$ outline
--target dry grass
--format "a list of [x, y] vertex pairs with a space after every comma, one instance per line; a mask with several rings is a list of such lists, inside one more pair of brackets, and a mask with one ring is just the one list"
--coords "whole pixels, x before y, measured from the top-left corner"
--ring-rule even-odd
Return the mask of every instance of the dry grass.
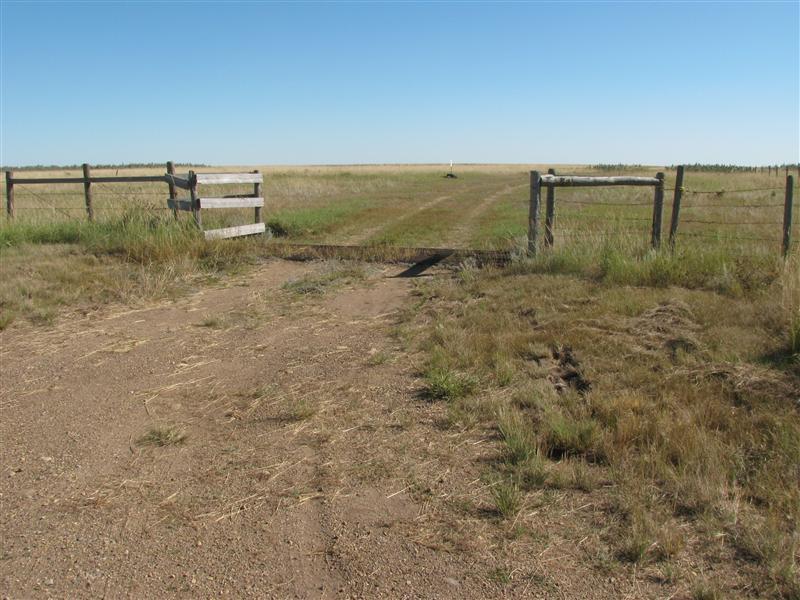
[[357, 263], [338, 261], [333, 260], [321, 263], [319, 267], [312, 273], [286, 283], [283, 288], [291, 293], [301, 296], [320, 296], [331, 290], [363, 280], [367, 277], [367, 270], [365, 266]]
[[[283, 245], [282, 241], [363, 244], [352, 259], [409, 258], [409, 254], [386, 246], [472, 247], [519, 250], [527, 221], [527, 165], [473, 165], [457, 167], [459, 179], [445, 179], [442, 165], [323, 167], [264, 167], [265, 217], [279, 238], [205, 242], [184, 214], [176, 223], [164, 205], [164, 184], [97, 185], [94, 189], [97, 224], [85, 224], [81, 185], [17, 186], [18, 222], [11, 224], [0, 214], [0, 243], [4, 284], [0, 288], [0, 327], [7, 327], [19, 316], [37, 322], [51, 322], [60, 307], [93, 302], [110, 287], [109, 299], [124, 300], [178, 293], [187, 280], [239, 267], [268, 254], [284, 256], [298, 252]], [[641, 189], [576, 188], [557, 191], [556, 250], [519, 266], [525, 272], [572, 273], [611, 284], [705, 287], [733, 295], [744, 295], [781, 277], [781, 262], [777, 260], [780, 225], [730, 225], [731, 221], [780, 222], [780, 189], [736, 194], [687, 194], [684, 200], [684, 220], [676, 252], [651, 253], [647, 243], [650, 191]], [[4, 283], [15, 279], [15, 255], [26, 254], [25, 263], [34, 264], [46, 259], [47, 248], [61, 244], [81, 260], [98, 260], [114, 270], [112, 286], [93, 286], [90, 277], [70, 277], [75, 259], [53, 276], [68, 280], [57, 294], [28, 293], [24, 285]], [[689, 191], [709, 192], [723, 188], [780, 188], [780, 179], [757, 173], [716, 174], [691, 173], [686, 177]], [[203, 220], [209, 228], [250, 221], [253, 215], [245, 210], [207, 211]], [[498, 354], [495, 378], [510, 385], [512, 370]], [[26, 172], [26, 176], [75, 176], [77, 171]], [[558, 172], [593, 173], [587, 166], [555, 166]], [[796, 289], [796, 270], [786, 269], [787, 290]], [[797, 318], [791, 316], [790, 345], [797, 347]], [[795, 293], [787, 292], [787, 311], [797, 315]], [[221, 186], [220, 194], [248, 191], [233, 186]], [[742, 236], [774, 238], [774, 242], [741, 240]], [[129, 173], [154, 174], [160, 169], [132, 169]], [[115, 174], [117, 170], [97, 170], [98, 175]], [[655, 168], [629, 172], [652, 174]], [[668, 193], [665, 215], [670, 211]], [[723, 224], [705, 226], [701, 221]]]
[[[522, 264], [503, 269], [464, 273], [420, 286], [423, 309], [408, 317], [431, 364], [444, 365], [480, 382], [482, 400], [457, 401], [461, 427], [495, 426], [499, 432], [497, 460], [486, 475], [502, 482], [491, 495], [500, 514], [514, 514], [513, 510], [550, 489], [563, 494], [585, 494], [610, 506], [602, 541], [619, 560], [668, 569], [670, 584], [729, 596], [734, 578], [697, 582], [666, 565], [687, 560], [718, 572], [745, 575], [753, 588], [784, 597], [798, 597], [797, 571], [800, 462], [800, 375], [787, 357], [787, 329], [791, 328], [796, 270], [790, 265], [781, 276], [747, 292], [725, 293], [669, 287], [621, 287], [568, 276], [534, 274]], [[732, 539], [736, 552], [726, 551], [722, 539]]]
[[796, 253], [786, 262], [781, 278], [781, 282], [783, 306], [786, 315], [787, 323], [789, 350], [794, 356], [795, 362], [800, 362], [800, 254]]
[[186, 432], [181, 427], [174, 425], [163, 425], [152, 428], [137, 440], [137, 444], [143, 446], [149, 445], [162, 447], [165, 446], [179, 445], [185, 443], [188, 436]]

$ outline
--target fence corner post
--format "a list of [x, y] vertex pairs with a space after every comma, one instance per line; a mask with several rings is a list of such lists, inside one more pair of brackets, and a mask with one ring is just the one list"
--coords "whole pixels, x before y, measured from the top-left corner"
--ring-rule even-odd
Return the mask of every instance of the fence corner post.
[[527, 252], [530, 257], [536, 256], [538, 236], [541, 193], [541, 177], [538, 171], [534, 170], [530, 172], [530, 195], [529, 212], [528, 243]]
[[784, 210], [782, 248], [782, 253], [784, 258], [788, 257], [791, 247], [792, 219], [793, 197], [793, 191], [794, 179], [792, 175], [787, 175], [786, 180], [785, 201]]
[[7, 207], [7, 215], [9, 219], [13, 219], [15, 216], [14, 191], [13, 170], [6, 170], [5, 175], [6, 181]]
[[651, 241], [653, 249], [659, 249], [661, 244], [662, 214], [663, 216], [664, 173], [659, 171], [655, 177], [660, 181], [655, 185], [652, 230]]
[[175, 168], [173, 161], [167, 161], [166, 165], [167, 175], [167, 180], [169, 191], [169, 198], [173, 203], [173, 215], [176, 220], [178, 217], [178, 207], [176, 189], [174, 181]]
[[201, 208], [197, 192], [197, 179], [196, 174], [193, 170], [189, 170], [189, 187], [191, 203], [191, 209], [197, 226], [202, 232], [202, 223]]
[[[254, 223], [263, 223], [262, 211], [261, 207], [256, 206], [254, 210]], [[262, 183], [256, 182], [254, 185], [254, 191], [253, 193], [255, 198], [262, 198]], [[260, 170], [254, 170], [253, 173], [258, 174]]]
[[683, 189], [684, 171], [684, 166], [680, 164], [677, 168], [674, 193], [671, 218], [669, 237], [669, 242], [670, 250], [674, 249], [677, 232], [678, 228], [681, 203]]
[[[545, 227], [544, 245], [549, 248], [553, 246], [554, 240], [553, 228], [554, 224], [555, 189], [555, 185], [548, 185], [547, 188], [546, 204]], [[548, 175], [555, 175], [556, 173], [554, 168], [548, 168]]]

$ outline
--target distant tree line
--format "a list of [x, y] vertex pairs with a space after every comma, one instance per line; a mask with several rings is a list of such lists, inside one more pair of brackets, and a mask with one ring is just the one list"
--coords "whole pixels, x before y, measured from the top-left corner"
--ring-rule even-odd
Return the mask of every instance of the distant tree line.
[[[800, 168], [800, 164], [784, 163], [779, 165], [749, 166], [721, 164], [712, 164], [694, 163], [694, 164], [684, 164], [685, 171], [708, 172], [756, 172], [768, 170], [776, 170], [795, 169]], [[620, 171], [628, 169], [642, 169], [647, 167], [640, 164], [596, 164], [592, 166], [595, 170], [608, 171]], [[674, 171], [678, 165], [672, 165], [666, 168]]]
[[617, 164], [596, 164], [591, 167], [594, 169], [604, 171], [617, 171], [629, 169], [640, 169], [645, 167], [640, 164], [625, 164], [619, 163]]
[[[793, 169], [798, 168], [797, 164], [784, 163], [779, 165], [747, 166], [720, 164], [709, 164], [696, 163], [683, 165], [686, 171], [711, 172], [756, 172], [766, 170], [785, 170], [786, 168]], [[669, 167], [675, 169], [676, 165]]]
[[[49, 170], [81, 170], [82, 164], [72, 164], [70, 165], [34, 165], [12, 166], [1, 166], [0, 170], [28, 171]], [[166, 162], [130, 163], [108, 164], [91, 164], [92, 169], [115, 169], [138, 168], [152, 168], [165, 167]], [[176, 166], [208, 168], [210, 165], [199, 163], [175, 163]]]

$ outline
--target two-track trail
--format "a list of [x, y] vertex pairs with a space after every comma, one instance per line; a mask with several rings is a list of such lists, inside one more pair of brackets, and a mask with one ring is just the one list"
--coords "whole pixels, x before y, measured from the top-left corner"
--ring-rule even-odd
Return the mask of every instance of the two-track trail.
[[[182, 298], [134, 308], [107, 306], [89, 314], [64, 313], [53, 328], [19, 325], [0, 332], [0, 597], [78, 597], [429, 598], [542, 597], [601, 598], [621, 591], [584, 565], [571, 523], [583, 519], [581, 532], [592, 525], [581, 499], [562, 498], [540, 524], [548, 534], [508, 539], [492, 508], [486, 464], [499, 456], [494, 429], [455, 429], [447, 427], [447, 405], [423, 399], [419, 358], [393, 330], [416, 304], [410, 279], [394, 277], [404, 266], [368, 266], [366, 277], [317, 295], [300, 295], [283, 284], [325, 274], [330, 264], [275, 261]], [[187, 435], [182, 444], [141, 444], [144, 435], [158, 431]]]
[[[0, 588], [9, 597], [52, 596], [160, 597], [164, 595], [282, 597], [483, 595], [488, 583], [471, 569], [471, 560], [414, 542], [422, 507], [412, 499], [414, 470], [437, 470], [435, 449], [415, 441], [435, 430], [431, 422], [415, 422], [416, 385], [411, 366], [395, 360], [394, 341], [386, 334], [411, 288], [407, 279], [389, 278], [384, 270], [360, 285], [310, 302], [281, 289], [281, 283], [315, 270], [315, 265], [275, 261], [221, 288], [208, 289], [181, 300], [138, 309], [116, 309], [65, 319], [54, 329], [19, 328], [2, 333], [0, 524], [1, 539]], [[187, 434], [184, 444], [160, 447], [142, 446], [136, 441], [152, 427], [172, 427]]]

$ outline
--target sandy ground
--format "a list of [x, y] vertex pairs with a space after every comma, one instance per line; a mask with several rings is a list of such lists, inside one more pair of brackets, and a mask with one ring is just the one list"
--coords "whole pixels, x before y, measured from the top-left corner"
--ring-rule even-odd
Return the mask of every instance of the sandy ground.
[[[137, 308], [105, 307], [89, 315], [65, 314], [53, 329], [19, 326], [0, 333], [2, 470], [0, 474], [0, 592], [3, 597], [226, 597], [373, 598], [595, 597], [648, 596], [648, 590], [598, 575], [583, 566], [566, 518], [577, 523], [587, 511], [581, 499], [554, 503], [558, 513], [543, 518], [542, 527], [566, 532], [542, 538], [537, 548], [522, 546], [512, 554], [522, 558], [509, 577], [492, 575], [506, 552], [486, 531], [492, 518], [477, 500], [472, 514], [458, 513], [470, 498], [485, 498], [484, 463], [496, 452], [487, 431], [452, 432], [440, 427], [443, 409], [422, 399], [418, 367], [391, 334], [399, 309], [413, 305], [411, 279], [393, 277], [404, 268], [375, 266], [368, 280], [314, 298], [296, 296], [281, 285], [320, 268], [320, 264], [273, 260], [251, 272], [175, 301]], [[182, 445], [152, 446], [137, 442], [153, 427], [168, 426], [187, 435]]]

